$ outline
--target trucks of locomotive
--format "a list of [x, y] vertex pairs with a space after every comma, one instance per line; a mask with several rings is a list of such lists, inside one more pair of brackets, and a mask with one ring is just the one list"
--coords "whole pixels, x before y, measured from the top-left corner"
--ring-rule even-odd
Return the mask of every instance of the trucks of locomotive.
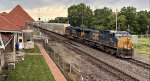
[[43, 23], [39, 25], [39, 23], [34, 23], [33, 25], [37, 26], [46, 30], [59, 34], [72, 39], [81, 43], [91, 46], [96, 47], [100, 49], [115, 55], [122, 58], [132, 58], [133, 54], [133, 46], [131, 41], [131, 37], [129, 33], [125, 31], [120, 31], [104, 30], [95, 30], [87, 29], [83, 29], [79, 27], [73, 27], [68, 24], [56, 23]]

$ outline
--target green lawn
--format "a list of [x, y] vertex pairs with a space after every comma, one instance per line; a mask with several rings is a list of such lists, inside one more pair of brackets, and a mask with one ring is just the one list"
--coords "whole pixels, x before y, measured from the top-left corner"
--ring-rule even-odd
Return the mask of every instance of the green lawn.
[[25, 50], [26, 53], [40, 53], [40, 51], [37, 45], [37, 43], [35, 43], [34, 46], [34, 48], [26, 49]]
[[138, 43], [135, 43], [134, 45], [134, 49], [136, 53], [145, 54], [146, 54], [150, 55], [150, 39], [148, 38], [139, 38]]
[[9, 77], [8, 77], [7, 81], [55, 81], [53, 76], [48, 67], [48, 66], [45, 61], [42, 55], [26, 55], [25, 58], [25, 60], [21, 62], [16, 63], [16, 68], [15, 70], [11, 70], [9, 73]]

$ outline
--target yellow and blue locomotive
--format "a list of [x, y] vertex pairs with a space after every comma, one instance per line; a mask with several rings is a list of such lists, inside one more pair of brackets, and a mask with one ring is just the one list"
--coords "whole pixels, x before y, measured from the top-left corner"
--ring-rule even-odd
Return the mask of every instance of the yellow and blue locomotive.
[[110, 53], [122, 58], [132, 58], [133, 54], [133, 46], [131, 41], [131, 37], [129, 33], [125, 31], [120, 31], [104, 30], [98, 30], [84, 29], [76, 27], [67, 27], [66, 30], [66, 34], [69, 38], [70, 37], [79, 42], [87, 45], [90, 46], [96, 47]]

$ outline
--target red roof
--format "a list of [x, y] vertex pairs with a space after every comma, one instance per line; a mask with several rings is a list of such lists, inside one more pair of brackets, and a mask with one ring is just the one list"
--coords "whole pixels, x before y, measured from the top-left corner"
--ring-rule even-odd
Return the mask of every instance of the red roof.
[[4, 45], [6, 45], [8, 41], [12, 38], [12, 34], [10, 33], [1, 33], [1, 37], [4, 43]]
[[14, 30], [18, 30], [25, 29], [26, 25], [25, 27], [25, 22], [29, 21], [33, 22], [31, 21], [34, 21], [25, 11], [20, 5], [17, 5], [13, 10], [8, 13], [3, 12], [5, 13], [0, 13], [0, 17], [1, 15], [0, 20], [0, 30], [11, 30], [9, 31]]
[[0, 15], [0, 30], [10, 31], [14, 31], [21, 30], [21, 28], [20, 28], [14, 24], [10, 21], [8, 20], [4, 17]]
[[11, 11], [10, 11], [7, 18], [15, 24], [23, 29], [25, 28], [25, 22], [30, 21], [34, 21], [31, 16], [27, 15], [29, 14], [27, 13], [26, 12], [20, 5], [18, 5]]
[[9, 13], [4, 12], [2, 13], [0, 13], [1, 16], [5, 16]]

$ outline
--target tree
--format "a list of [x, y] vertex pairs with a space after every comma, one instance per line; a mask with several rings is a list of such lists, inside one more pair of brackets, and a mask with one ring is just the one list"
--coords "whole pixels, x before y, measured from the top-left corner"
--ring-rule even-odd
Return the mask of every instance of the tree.
[[136, 13], [136, 8], [132, 7], [123, 7], [121, 10], [119, 15], [124, 15], [126, 17], [126, 21], [124, 27], [125, 28], [127, 28], [124, 30], [127, 30], [128, 26], [130, 27], [130, 33], [135, 34], [137, 34], [137, 27], [136, 29], [137, 25], [136, 19], [136, 15], [137, 11]]
[[106, 18], [113, 13], [112, 10], [106, 7], [105, 7], [101, 9], [98, 9], [94, 10], [94, 16], [98, 19], [105, 19]]
[[126, 21], [127, 21], [125, 16], [123, 15], [119, 15], [118, 18], [118, 29], [122, 31], [126, 31], [128, 29], [126, 25]]
[[58, 17], [53, 20], [50, 20], [47, 22], [52, 23], [68, 23], [68, 18], [66, 17]]
[[93, 13], [89, 6], [87, 6], [83, 3], [81, 3], [77, 5], [73, 5], [68, 8], [68, 15], [69, 21], [72, 26], [81, 26], [82, 24], [86, 26], [87, 27], [91, 25], [90, 23], [92, 20]]
[[106, 18], [104, 22], [103, 23], [105, 27], [106, 30], [115, 30], [116, 28], [115, 24], [116, 20], [115, 21], [116, 17], [115, 19], [116, 15], [114, 14], [115, 13], [111, 14], [107, 17]]
[[103, 29], [109, 30], [110, 29], [114, 29], [112, 28], [111, 28], [113, 24], [114, 20], [113, 22], [113, 16], [114, 18], [112, 10], [106, 7], [105, 7], [101, 9], [98, 9], [94, 10], [94, 21], [92, 23], [96, 25], [92, 25], [97, 28], [97, 26], [104, 27]]
[[[112, 11], [112, 9], [105, 7], [101, 9], [95, 9], [94, 12], [90, 9], [90, 7], [85, 5], [84, 3], [80, 3], [80, 4], [70, 6], [68, 9], [68, 17], [58, 17], [53, 20], [48, 21], [51, 22], [58, 23], [56, 22], [63, 23], [68, 23], [68, 21], [73, 26], [80, 26], [82, 28], [87, 28], [101, 30], [115, 30], [116, 28], [116, 16], [115, 12]], [[132, 34], [145, 34], [147, 30], [147, 27], [150, 26], [150, 11], [141, 11], [137, 12], [136, 9], [137, 8], [132, 7], [128, 6], [130, 7], [123, 7], [119, 13], [118, 11], [118, 30], [123, 31], [127, 31]]]
[[147, 27], [149, 24], [148, 20], [149, 22], [147, 15], [147, 11], [141, 11], [136, 14], [138, 14], [137, 17], [137, 21], [138, 25], [137, 30], [138, 34], [145, 34], [147, 30]]
[[103, 26], [97, 26], [99, 25], [95, 26], [95, 30], [105, 30], [105, 27]]

